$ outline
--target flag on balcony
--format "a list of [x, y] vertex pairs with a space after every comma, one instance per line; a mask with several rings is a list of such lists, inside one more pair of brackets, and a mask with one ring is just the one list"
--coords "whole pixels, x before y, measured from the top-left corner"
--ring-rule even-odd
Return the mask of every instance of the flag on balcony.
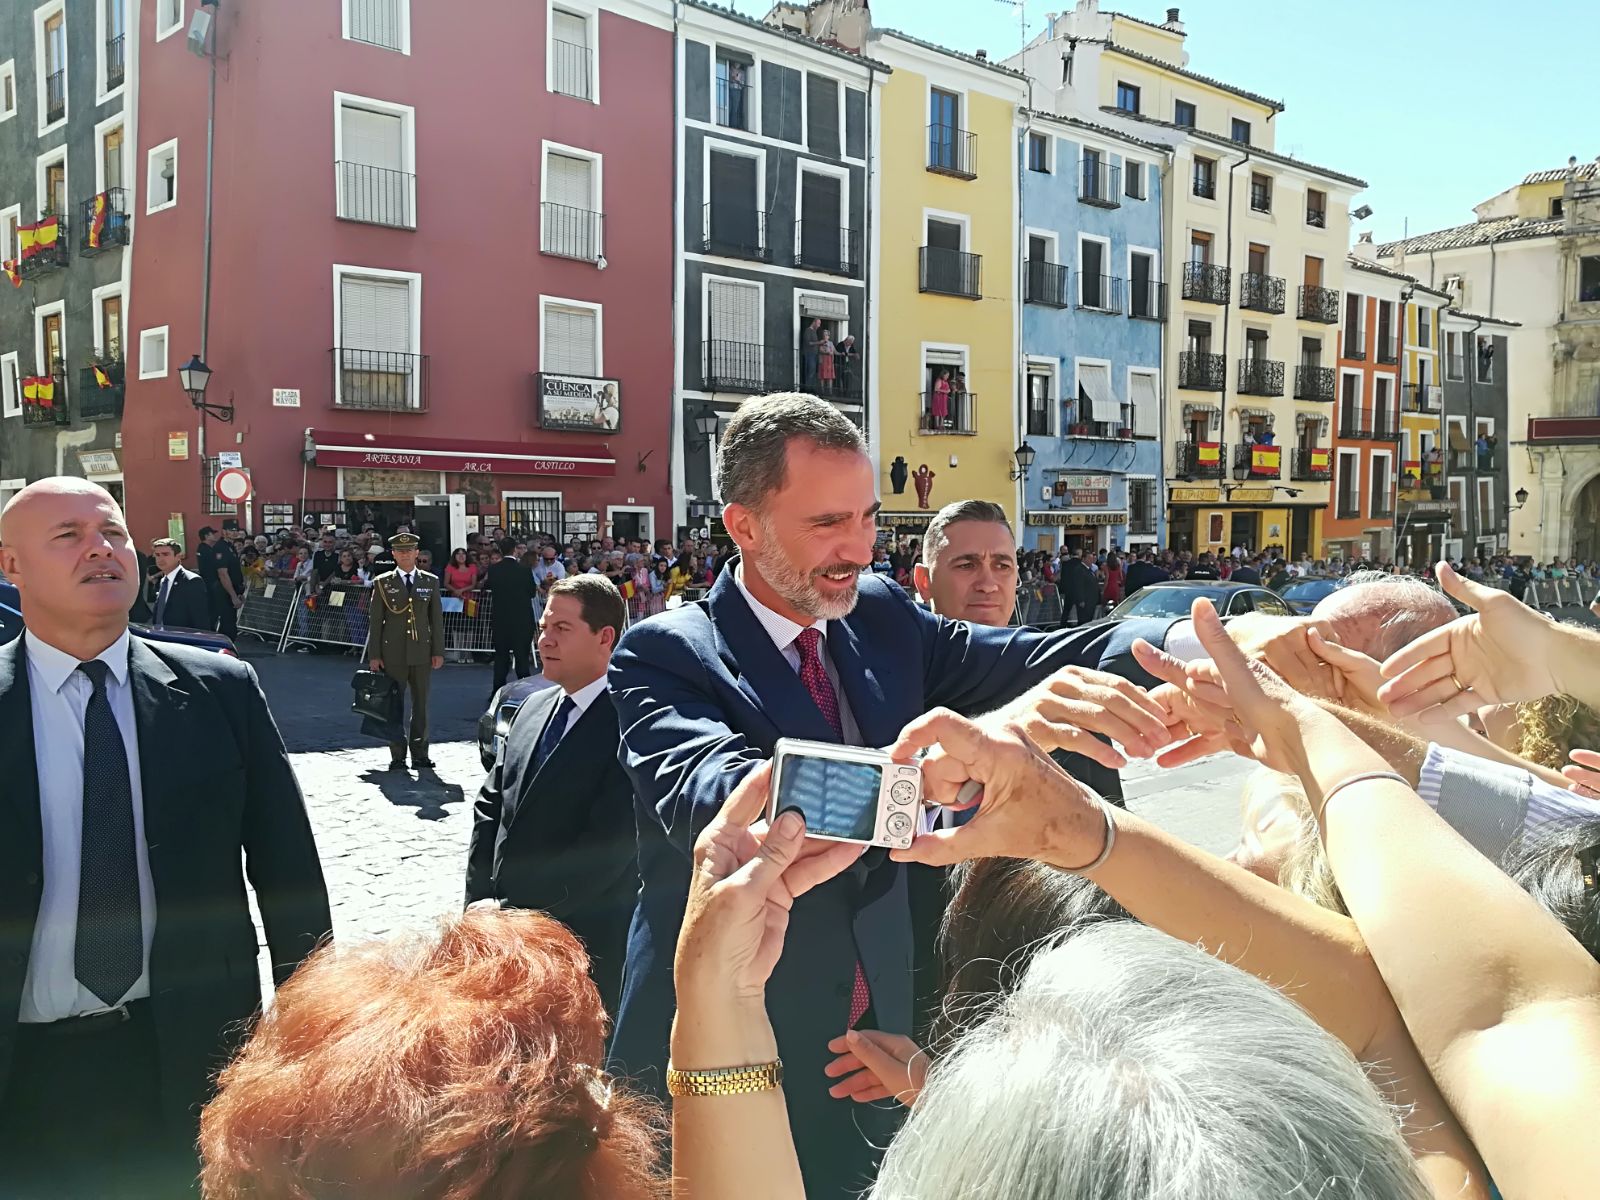
[[1266, 472], [1277, 474], [1280, 469], [1281, 457], [1281, 447], [1267, 447], [1257, 446], [1251, 448], [1251, 467], [1253, 471]]
[[14, 288], [20, 288], [22, 284], [22, 278], [17, 260], [5, 260], [0, 266], [4, 271], [5, 275], [11, 282]]
[[93, 214], [88, 233], [88, 243], [91, 248], [99, 248], [108, 216], [108, 194], [103, 192], [96, 195], [93, 200]]
[[92, 369], [94, 377], [99, 387], [103, 389], [111, 388], [112, 382], [107, 374], [100, 365], [94, 365]]
[[54, 247], [59, 239], [60, 223], [57, 217], [52, 216], [32, 224], [19, 226], [18, 231], [21, 258], [25, 260]]
[[53, 407], [55, 380], [50, 376], [25, 377], [23, 384], [23, 396], [25, 401], [47, 408]]
[[1197, 460], [1200, 465], [1209, 465], [1214, 466], [1220, 464], [1220, 443], [1202, 443], [1197, 445]]
[[1330, 451], [1326, 449], [1311, 449], [1309, 456], [1309, 463], [1312, 470], [1323, 471], [1330, 469]]

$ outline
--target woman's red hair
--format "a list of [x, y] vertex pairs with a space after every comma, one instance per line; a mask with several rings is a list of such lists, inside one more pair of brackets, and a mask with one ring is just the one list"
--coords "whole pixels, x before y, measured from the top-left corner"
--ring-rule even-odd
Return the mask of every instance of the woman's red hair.
[[445, 923], [437, 936], [318, 950], [285, 985], [241, 1052], [220, 1076], [219, 1090], [201, 1119], [202, 1184], [209, 1200], [470, 1200], [628, 1200], [660, 1196], [660, 1116], [653, 1105], [608, 1085], [600, 1076], [606, 1018], [580, 943], [561, 923], [534, 911], [473, 911]]

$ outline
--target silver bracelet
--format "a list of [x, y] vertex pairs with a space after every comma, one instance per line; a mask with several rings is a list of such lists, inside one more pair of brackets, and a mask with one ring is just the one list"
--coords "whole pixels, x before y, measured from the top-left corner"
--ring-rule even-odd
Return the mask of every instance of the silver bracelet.
[[1117, 830], [1113, 807], [1102, 797], [1097, 797], [1105, 823], [1105, 840], [1103, 848], [1097, 858], [1085, 866], [1069, 869], [1071, 873], [1083, 875], [1091, 873], [1103, 865], [1109, 858], [1115, 845]]
[[1412, 785], [1406, 777], [1398, 773], [1390, 771], [1371, 771], [1356, 774], [1340, 781], [1324, 793], [1322, 803], [1324, 810], [1337, 793], [1349, 786], [1366, 781], [1386, 779], [1396, 781], [1411, 790]]

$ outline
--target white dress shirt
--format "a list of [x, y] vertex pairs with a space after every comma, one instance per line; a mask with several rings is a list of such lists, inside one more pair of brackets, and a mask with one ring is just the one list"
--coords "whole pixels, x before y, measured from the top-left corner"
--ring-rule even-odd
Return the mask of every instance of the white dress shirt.
[[[757, 619], [791, 668], [798, 674], [801, 666], [800, 654], [795, 638], [809, 626], [801, 625], [767, 607], [752, 594], [744, 582], [742, 560], [735, 572], [735, 583]], [[828, 621], [818, 619], [808, 628], [815, 628], [821, 636], [819, 655], [836, 696], [844, 744], [859, 746], [864, 743], [828, 648]]]
[[609, 682], [607, 674], [601, 674], [595, 680], [574, 692], [567, 693], [567, 698], [573, 701], [575, 707], [569, 715], [561, 736], [564, 738], [592, 704], [599, 695], [608, 690]]
[[[47, 1022], [105, 1009], [105, 1004], [75, 980], [75, 952], [79, 899], [83, 805], [84, 720], [93, 685], [74, 657], [44, 642], [30, 631], [24, 635], [39, 791], [43, 855], [43, 885], [19, 1014], [21, 1023]], [[129, 674], [129, 636], [127, 632], [97, 657], [110, 667], [105, 690], [127, 753], [133, 808], [134, 835], [144, 943], [143, 969], [123, 1001], [150, 996], [149, 960], [156, 920], [156, 899], [148, 860], [135, 713]]]
[[175, 579], [182, 568], [179, 562], [168, 572], [163, 575], [157, 587], [157, 605], [160, 606], [162, 589], [166, 589], [166, 599], [170, 603], [171, 591], [175, 584]]

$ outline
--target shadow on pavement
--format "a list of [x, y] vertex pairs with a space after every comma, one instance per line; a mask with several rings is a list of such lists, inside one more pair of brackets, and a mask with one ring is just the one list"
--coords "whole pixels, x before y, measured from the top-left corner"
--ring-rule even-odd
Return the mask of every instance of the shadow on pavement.
[[416, 816], [423, 820], [442, 820], [450, 815], [445, 806], [462, 803], [465, 797], [463, 788], [458, 784], [442, 782], [434, 771], [406, 771], [375, 768], [364, 771], [361, 776], [363, 780], [374, 785], [389, 803], [397, 807], [416, 807]]

